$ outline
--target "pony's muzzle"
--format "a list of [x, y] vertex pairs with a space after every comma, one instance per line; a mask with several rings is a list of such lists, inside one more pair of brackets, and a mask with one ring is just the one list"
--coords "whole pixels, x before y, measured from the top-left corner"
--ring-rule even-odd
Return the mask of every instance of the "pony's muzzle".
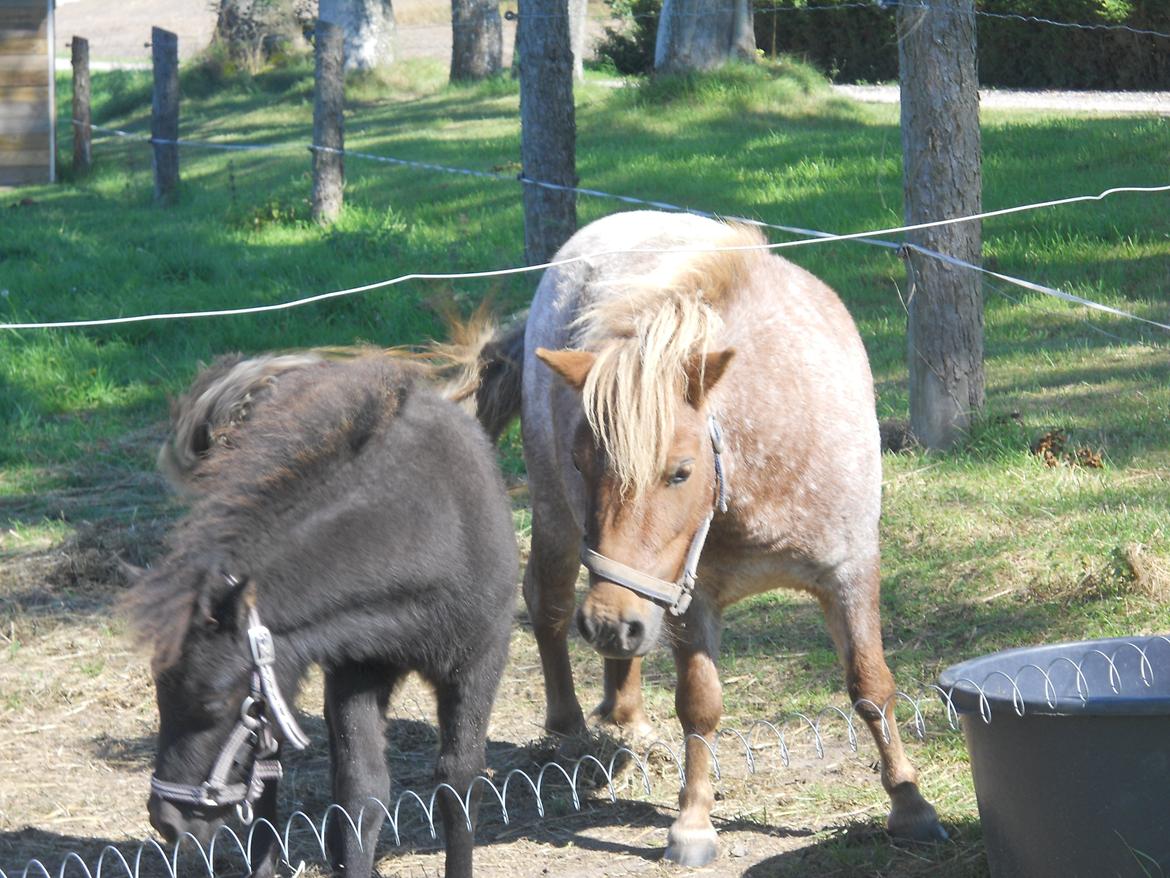
[[619, 612], [599, 608], [589, 595], [576, 613], [577, 627], [582, 637], [603, 657], [621, 659], [644, 655], [654, 645], [661, 622], [661, 610], [648, 602], [637, 600], [651, 610], [649, 614], [638, 612], [638, 608], [623, 607]]
[[153, 793], [148, 800], [148, 812], [151, 825], [169, 844], [173, 844], [187, 832], [191, 835], [205, 848], [215, 831], [223, 822], [222, 818], [209, 820], [187, 815], [180, 807]]

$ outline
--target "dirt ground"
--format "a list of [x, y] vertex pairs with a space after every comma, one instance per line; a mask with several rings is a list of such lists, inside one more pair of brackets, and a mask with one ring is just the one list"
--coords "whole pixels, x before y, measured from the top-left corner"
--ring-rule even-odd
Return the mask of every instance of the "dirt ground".
[[[93, 869], [105, 847], [114, 844], [131, 862], [142, 840], [152, 837], [145, 807], [153, 756], [156, 717], [146, 655], [130, 639], [115, 604], [124, 586], [117, 559], [148, 563], [177, 510], [154, 473], [72, 473], [67, 487], [49, 496], [0, 498], [0, 874], [16, 878], [34, 857], [55, 874], [72, 851]], [[617, 771], [612, 804], [603, 777], [582, 772], [578, 812], [568, 785], [553, 773], [542, 790], [543, 818], [527, 785], [516, 779], [508, 792], [508, 823], [492, 793], [484, 795], [478, 832], [476, 875], [533, 878], [537, 876], [710, 875], [778, 876], [808, 874], [802, 864], [843, 839], [864, 849], [891, 851], [881, 827], [887, 803], [874, 769], [875, 749], [867, 738], [851, 752], [844, 725], [834, 720], [824, 728], [824, 757], [818, 758], [812, 735], [798, 723], [783, 724], [791, 762], [785, 767], [775, 738], [760, 729], [748, 736], [756, 773], [751, 773], [743, 741], [730, 732], [721, 739], [716, 821], [724, 853], [711, 867], [687, 872], [660, 861], [668, 827], [677, 812], [678, 768], [663, 746], [650, 752], [646, 778], [631, 764]], [[518, 587], [512, 652], [489, 732], [488, 766], [498, 788], [514, 767], [535, 776], [542, 764], [553, 759], [572, 771], [574, 757], [589, 751], [607, 763], [616, 745], [610, 740], [587, 741], [561, 752], [542, 738], [543, 688], [534, 641], [524, 616]], [[437, 738], [431, 694], [419, 680], [410, 680], [394, 698], [388, 739], [395, 798], [410, 789], [429, 797]], [[288, 757], [280, 794], [283, 819], [299, 808], [319, 821], [330, 803], [320, 677], [312, 675], [298, 703], [312, 748]], [[381, 877], [442, 874], [441, 842], [432, 841], [419, 807], [404, 800], [398, 846], [391, 828], [384, 829], [379, 844]], [[661, 736], [679, 751], [668, 672], [647, 674], [648, 708]], [[583, 705], [597, 700], [600, 661], [586, 649], [576, 649], [575, 660]], [[307, 876], [323, 875], [321, 853], [300, 823], [291, 862], [304, 861]], [[781, 706], [771, 704], [765, 687], [750, 676], [726, 678], [727, 690], [753, 688], [762, 718], [776, 718]], [[24, 539], [23, 524], [41, 520], [47, 509], [68, 526], [62, 538]], [[931, 874], [916, 867], [931, 858], [899, 853], [907, 867], [884, 874]], [[221, 854], [216, 874], [239, 874], [241, 861]], [[180, 874], [203, 874], [194, 852], [186, 851]], [[84, 519], [96, 504], [115, 517], [93, 525]], [[754, 717], [730, 717], [724, 728], [747, 730]], [[147, 847], [141, 876], [160, 874]], [[127, 438], [129, 443], [154, 443], [156, 430]], [[831, 874], [873, 874], [843, 865]]]
[[[56, 22], [58, 55], [68, 58], [67, 44], [73, 34], [89, 39], [92, 59], [96, 62], [117, 62], [148, 65], [150, 61], [149, 39], [152, 26], [162, 27], [177, 34], [181, 62], [190, 60], [207, 46], [213, 34], [216, 18], [210, 0], [186, 0], [168, 3], [161, 0], [119, 0], [117, 15], [110, 15], [110, 0], [58, 0]], [[394, 5], [399, 28], [399, 55], [403, 58], [433, 58], [450, 61], [451, 37], [449, 5], [427, 0], [397, 0]], [[510, 65], [514, 40], [515, 22], [503, 21], [504, 65]]]

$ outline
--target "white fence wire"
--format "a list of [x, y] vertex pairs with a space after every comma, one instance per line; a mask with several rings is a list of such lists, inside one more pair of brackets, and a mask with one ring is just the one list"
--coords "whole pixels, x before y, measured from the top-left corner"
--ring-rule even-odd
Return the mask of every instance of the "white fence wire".
[[[905, 253], [907, 249], [1001, 281], [1117, 317], [1139, 322], [1169, 333], [1170, 325], [1039, 283], [1008, 275], [917, 245], [892, 242], [881, 238], [950, 225], [1081, 203], [1098, 202], [1120, 194], [1158, 194], [1170, 192], [1170, 185], [1113, 187], [1096, 194], [1086, 194], [1014, 206], [927, 222], [838, 234], [690, 208], [658, 200], [646, 199], [583, 187], [567, 186], [530, 178], [522, 174], [515, 178], [503, 174], [352, 150], [341, 150], [309, 144], [283, 143], [242, 144], [207, 141], [161, 139], [117, 129], [93, 125], [95, 131], [152, 144], [235, 151], [284, 151], [301, 149], [325, 151], [354, 158], [429, 171], [519, 183], [663, 210], [723, 219], [803, 237], [746, 248], [705, 248], [711, 250], [759, 249], [780, 250], [832, 242], [855, 241]], [[306, 295], [282, 302], [258, 306], [58, 321], [0, 322], [0, 330], [39, 330], [96, 327], [153, 321], [250, 315], [280, 311], [394, 286], [414, 280], [469, 280], [537, 272], [553, 267], [616, 253], [641, 252], [678, 252], [659, 250], [606, 251], [533, 265], [465, 272], [415, 272], [344, 289]]]

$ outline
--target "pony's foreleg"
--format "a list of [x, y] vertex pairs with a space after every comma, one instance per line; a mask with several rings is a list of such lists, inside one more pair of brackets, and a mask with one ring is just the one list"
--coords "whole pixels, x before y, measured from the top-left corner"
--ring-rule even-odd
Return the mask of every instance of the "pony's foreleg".
[[333, 801], [344, 807], [355, 827], [361, 825], [360, 839], [342, 814], [331, 814], [326, 830], [326, 845], [335, 874], [366, 878], [370, 875], [379, 831], [384, 819], [384, 811], [370, 800], [386, 801], [390, 790], [390, 778], [385, 757], [385, 712], [390, 692], [399, 674], [389, 669], [362, 665], [345, 665], [327, 672], [325, 678], [325, 716], [329, 733]]
[[604, 694], [602, 702], [592, 711], [591, 718], [605, 725], [617, 726], [623, 735], [636, 740], [649, 738], [654, 731], [644, 712], [641, 672], [642, 657], [636, 657], [629, 659], [604, 659]]
[[685, 784], [680, 793], [680, 814], [669, 830], [665, 858], [685, 866], [696, 867], [710, 863], [718, 854], [717, 835], [709, 817], [714, 803], [714, 790], [711, 778], [711, 759], [716, 730], [722, 714], [722, 692], [716, 664], [720, 628], [719, 613], [696, 602], [682, 623], [677, 626], [674, 653], [677, 675], [676, 708], [685, 738]]
[[878, 748], [882, 765], [881, 778], [892, 804], [887, 826], [892, 835], [920, 841], [941, 841], [947, 838], [934, 809], [920, 793], [917, 783], [917, 773], [904, 752], [895, 715], [896, 690], [893, 678], [885, 659], [880, 630], [878, 597], [879, 577], [876, 567], [859, 582], [851, 582], [832, 592], [822, 592], [819, 596], [827, 624], [845, 670], [848, 692], [857, 712], [867, 724]]
[[436, 796], [443, 822], [446, 839], [445, 874], [449, 878], [473, 878], [474, 830], [469, 831], [468, 824], [475, 825], [481, 790], [478, 785], [472, 788], [475, 778], [484, 772], [486, 733], [494, 697], [506, 658], [507, 638], [498, 638], [498, 646], [488, 655], [479, 657], [471, 664], [461, 667], [446, 680], [436, 681], [441, 746], [435, 773], [436, 786], [446, 784], [450, 789], [439, 786]]
[[554, 734], [573, 735], [582, 732], [585, 727], [583, 714], [575, 692], [567, 645], [568, 634], [575, 604], [574, 586], [580, 566], [574, 546], [564, 553], [548, 546], [534, 523], [532, 550], [524, 575], [523, 592], [539, 650], [545, 683], [546, 701], [545, 729]]

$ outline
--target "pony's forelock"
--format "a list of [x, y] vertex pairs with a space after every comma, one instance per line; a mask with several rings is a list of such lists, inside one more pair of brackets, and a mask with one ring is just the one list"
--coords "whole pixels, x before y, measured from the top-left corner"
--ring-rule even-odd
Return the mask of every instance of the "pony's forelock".
[[[596, 360], [581, 391], [586, 417], [626, 495], [638, 496], [660, 477], [675, 428], [674, 412], [686, 390], [686, 365], [692, 356], [709, 352], [722, 326], [720, 313], [731, 293], [743, 283], [753, 250], [714, 250], [668, 254], [652, 272], [610, 283], [605, 294], [583, 309], [573, 324], [574, 346], [596, 353]], [[725, 225], [725, 234], [707, 243], [712, 247], [753, 247], [764, 242], [758, 231], [744, 226]]]

